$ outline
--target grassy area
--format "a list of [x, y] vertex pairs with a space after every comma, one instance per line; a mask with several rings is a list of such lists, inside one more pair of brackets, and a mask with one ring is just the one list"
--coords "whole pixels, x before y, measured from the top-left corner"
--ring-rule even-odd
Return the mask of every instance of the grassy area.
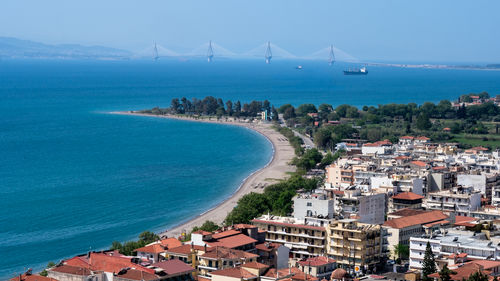
[[500, 148], [500, 136], [488, 135], [477, 135], [465, 134], [461, 133], [463, 134], [454, 134], [452, 139], [451, 142], [456, 142], [467, 145], [472, 146], [470, 147], [481, 146], [488, 147], [492, 149]]

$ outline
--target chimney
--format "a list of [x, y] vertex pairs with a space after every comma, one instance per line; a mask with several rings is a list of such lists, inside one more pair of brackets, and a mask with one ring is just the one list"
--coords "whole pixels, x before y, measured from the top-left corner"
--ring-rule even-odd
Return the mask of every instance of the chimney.
[[191, 242], [191, 250], [195, 249], [194, 248], [194, 242]]
[[207, 244], [205, 242], [204, 247], [204, 252], [208, 251], [207, 250]]

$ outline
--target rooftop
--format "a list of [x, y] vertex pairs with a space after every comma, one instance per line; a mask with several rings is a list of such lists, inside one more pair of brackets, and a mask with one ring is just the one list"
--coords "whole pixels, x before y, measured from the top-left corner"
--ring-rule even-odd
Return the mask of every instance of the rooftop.
[[407, 200], [417, 200], [422, 199], [425, 197], [420, 195], [419, 195], [412, 192], [401, 192], [403, 193], [398, 193], [398, 194], [393, 196], [392, 198], [394, 199]]
[[404, 228], [411, 226], [418, 225], [422, 225], [443, 220], [449, 218], [442, 212], [436, 210], [415, 215], [398, 218], [386, 221], [383, 226], [386, 226], [399, 229]]

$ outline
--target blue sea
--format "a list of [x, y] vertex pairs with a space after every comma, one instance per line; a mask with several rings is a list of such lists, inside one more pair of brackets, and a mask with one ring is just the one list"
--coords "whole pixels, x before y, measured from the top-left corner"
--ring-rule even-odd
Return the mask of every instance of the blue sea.
[[[269, 66], [259, 61], [240, 61], [216, 60], [210, 64], [200, 60], [177, 61], [173, 60], [145, 61], [16, 61], [2, 60], [0, 67], [0, 279], [11, 277], [29, 267], [39, 270], [49, 261], [56, 261], [92, 250], [104, 249], [114, 241], [131, 240], [144, 230], [164, 230], [207, 210], [228, 197], [250, 173], [264, 166], [271, 159], [272, 147], [264, 137], [247, 129], [223, 125], [198, 123], [147, 117], [112, 115], [106, 112], [169, 106], [173, 97], [203, 98], [207, 95], [244, 102], [268, 99], [275, 105], [310, 103], [351, 104], [356, 106], [431, 101], [454, 99], [465, 93], [487, 91], [492, 95], [500, 94], [500, 72], [492, 71], [422, 69], [406, 69], [386, 67], [370, 67], [368, 76], [344, 76], [342, 63], [330, 68], [325, 62], [305, 61], [273, 61]], [[303, 70], [296, 70], [297, 63], [303, 65]]]

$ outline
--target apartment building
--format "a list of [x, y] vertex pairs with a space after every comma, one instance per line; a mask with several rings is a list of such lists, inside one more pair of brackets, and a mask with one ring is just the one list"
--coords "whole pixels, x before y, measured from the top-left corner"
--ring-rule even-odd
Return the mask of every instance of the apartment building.
[[440, 210], [447, 212], [453, 212], [458, 215], [467, 216], [470, 212], [475, 211], [479, 209], [481, 205], [481, 196], [480, 192], [472, 190], [471, 188], [467, 189], [461, 188], [455, 188], [451, 190], [437, 192], [429, 193], [423, 204], [427, 209]]
[[390, 198], [389, 203], [389, 212], [392, 212], [407, 208], [412, 209], [421, 209], [424, 196], [419, 195], [412, 192], [403, 192], [395, 195]]
[[305, 220], [307, 216], [309, 218], [332, 219], [334, 215], [334, 199], [328, 198], [325, 194], [311, 193], [299, 193], [293, 198], [294, 206], [294, 210], [293, 215], [295, 219], [301, 220]]
[[385, 256], [383, 249], [383, 231], [380, 225], [366, 224], [353, 219], [344, 219], [332, 222], [329, 226], [327, 231], [328, 237], [327, 253], [330, 258], [336, 260], [338, 266], [343, 268], [352, 273], [357, 273], [370, 271], [374, 270], [376, 266], [384, 260]]
[[429, 242], [435, 257], [441, 257], [463, 253], [467, 254], [468, 258], [478, 260], [484, 260], [488, 259], [495, 260], [500, 260], [500, 251], [499, 246], [489, 240], [481, 239], [481, 236], [469, 236], [453, 233], [449, 234], [442, 234], [431, 237], [410, 237], [410, 268], [415, 269], [422, 269], [423, 258], [424, 258], [427, 242]]
[[307, 225], [305, 221], [296, 219], [292, 217], [284, 217], [269, 215], [262, 215], [264, 216], [252, 220], [252, 224], [258, 227], [259, 229], [267, 231], [266, 236], [266, 242], [277, 243], [282, 244], [290, 249], [291, 257], [298, 258], [306, 258], [312, 256], [318, 256], [325, 253], [326, 241], [326, 231], [325, 227], [311, 225]]
[[386, 200], [386, 193], [364, 193], [354, 187], [353, 186], [350, 190], [344, 190], [344, 195], [337, 197], [336, 211], [342, 218], [359, 218], [359, 221], [363, 223], [381, 224], [385, 221], [386, 207], [387, 207]]

